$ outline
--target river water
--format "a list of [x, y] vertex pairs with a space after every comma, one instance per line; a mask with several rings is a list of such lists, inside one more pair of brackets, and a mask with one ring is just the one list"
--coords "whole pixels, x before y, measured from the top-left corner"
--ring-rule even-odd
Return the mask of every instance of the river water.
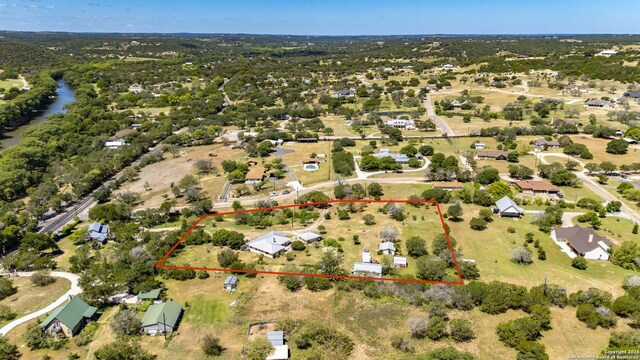
[[41, 114], [26, 124], [10, 132], [5, 133], [5, 138], [0, 139], [0, 149], [5, 149], [17, 145], [27, 131], [44, 123], [49, 115], [61, 113], [65, 113], [68, 111], [63, 107], [67, 104], [75, 100], [75, 96], [71, 88], [62, 80], [58, 80], [57, 96], [54, 102]]

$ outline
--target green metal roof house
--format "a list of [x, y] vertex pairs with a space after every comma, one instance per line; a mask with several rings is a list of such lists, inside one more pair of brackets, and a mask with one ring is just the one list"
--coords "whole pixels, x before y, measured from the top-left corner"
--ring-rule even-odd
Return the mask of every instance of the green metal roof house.
[[155, 300], [159, 299], [162, 289], [158, 288], [159, 289], [154, 289], [147, 292], [139, 292], [137, 296], [137, 300], [140, 302], [146, 300]]
[[97, 308], [90, 306], [77, 296], [72, 298], [67, 304], [56, 309], [41, 323], [41, 326], [48, 334], [61, 333], [67, 337], [71, 337], [77, 335], [85, 324], [95, 319], [94, 318]]
[[176, 330], [183, 311], [182, 307], [178, 304], [172, 301], [168, 301], [161, 304], [152, 304], [145, 313], [142, 319], [142, 330], [149, 335], [154, 335], [158, 333], [172, 332], [172, 331]]

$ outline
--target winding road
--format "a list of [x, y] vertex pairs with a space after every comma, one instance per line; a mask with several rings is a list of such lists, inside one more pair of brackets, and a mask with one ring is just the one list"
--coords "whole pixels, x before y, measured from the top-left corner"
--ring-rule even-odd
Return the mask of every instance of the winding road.
[[[21, 317], [12, 321], [0, 329], [0, 336], [3, 336], [16, 327], [31, 320], [45, 315], [63, 304], [72, 296], [82, 293], [82, 289], [79, 287], [78, 282], [80, 278], [78, 275], [66, 272], [62, 272], [52, 271], [50, 274], [51, 276], [65, 279], [71, 281], [71, 289], [56, 300], [44, 308]], [[17, 272], [9, 274], [4, 273], [0, 275], [4, 276], [11, 275], [9, 276], [28, 277], [32, 276], [35, 272]]]
[[[617, 197], [610, 193], [604, 188], [596, 182], [591, 179], [585, 172], [586, 170], [575, 172], [575, 173], [579, 180], [588, 188], [607, 202], [612, 201], [618, 201]], [[534, 154], [542, 163], [546, 164], [550, 163], [546, 159], [546, 157], [563, 157], [577, 162], [584, 168], [585, 164], [580, 160], [568, 155], [560, 153], [550, 153], [534, 152]], [[634, 222], [640, 223], [640, 215], [634, 210], [623, 202], [622, 203], [621, 212], [629, 219]]]

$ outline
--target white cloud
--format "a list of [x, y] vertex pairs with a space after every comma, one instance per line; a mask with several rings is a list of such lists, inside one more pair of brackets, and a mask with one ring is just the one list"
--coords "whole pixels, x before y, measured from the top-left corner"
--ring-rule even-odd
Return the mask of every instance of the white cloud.
[[48, 6], [44, 6], [49, 9], [53, 9], [56, 7], [53, 5], [46, 5]]

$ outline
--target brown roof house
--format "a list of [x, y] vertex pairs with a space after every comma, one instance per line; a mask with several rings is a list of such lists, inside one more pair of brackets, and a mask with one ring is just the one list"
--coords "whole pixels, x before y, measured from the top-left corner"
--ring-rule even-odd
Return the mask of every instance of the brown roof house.
[[485, 150], [481, 151], [477, 151], [476, 156], [479, 159], [486, 159], [503, 160], [507, 160], [508, 155], [508, 151], [498, 150]]
[[526, 195], [551, 194], [557, 194], [561, 191], [559, 189], [551, 184], [544, 181], [528, 180], [523, 181], [514, 181], [515, 185]]
[[538, 149], [559, 148], [560, 147], [560, 143], [558, 141], [554, 140], [549, 141], [542, 137], [532, 142]]
[[609, 260], [609, 251], [611, 247], [611, 243], [605, 238], [595, 233], [594, 229], [590, 228], [585, 228], [578, 226], [574, 226], [572, 227], [559, 227], [552, 230], [551, 235], [552, 239], [557, 242], [565, 242], [574, 253], [587, 259], [598, 260]]
[[245, 176], [245, 183], [249, 184], [258, 183], [262, 182], [265, 176], [265, 168], [262, 166], [257, 165], [252, 167], [251, 167]]

